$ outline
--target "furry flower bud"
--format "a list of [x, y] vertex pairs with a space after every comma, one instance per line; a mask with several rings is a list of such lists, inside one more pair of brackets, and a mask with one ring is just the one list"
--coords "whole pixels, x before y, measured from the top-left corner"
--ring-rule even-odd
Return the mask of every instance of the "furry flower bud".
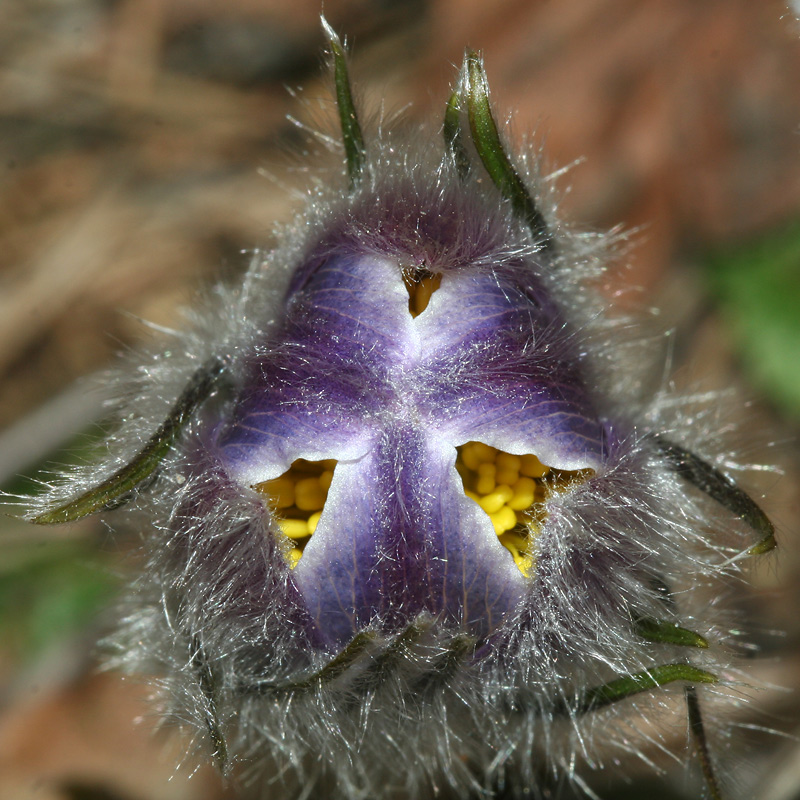
[[[625, 699], [678, 682], [686, 685], [693, 734], [705, 746], [696, 684], [716, 682], [727, 657], [707, 637], [720, 628], [702, 593], [717, 576], [736, 571], [740, 557], [772, 548], [773, 529], [756, 504], [716, 468], [673, 439], [691, 437], [691, 419], [665, 422], [657, 401], [633, 406], [630, 362], [615, 353], [617, 333], [590, 281], [600, 270], [605, 241], [559, 233], [539, 186], [507, 153], [492, 115], [482, 63], [470, 53], [447, 108], [441, 145], [365, 139], [357, 122], [341, 44], [329, 29], [347, 172], [338, 186], [316, 190], [280, 248], [254, 260], [241, 288], [221, 289], [219, 303], [184, 339], [184, 352], [152, 359], [136, 417], [119, 431], [122, 468], [77, 476], [39, 504], [32, 521], [52, 524], [124, 504], [147, 515], [146, 567], [132, 594], [125, 630], [118, 640], [121, 662], [161, 673], [166, 716], [193, 720], [222, 768], [240, 759], [264, 782], [280, 775], [291, 792], [318, 783], [325, 796], [382, 798], [480, 794], [502, 784], [507, 797], [544, 795], [552, 770], [574, 773], [576, 754], [590, 752], [592, 720], [609, 721]], [[168, 413], [153, 398], [177, 398]], [[704, 759], [708, 783], [715, 788], [712, 766]]]

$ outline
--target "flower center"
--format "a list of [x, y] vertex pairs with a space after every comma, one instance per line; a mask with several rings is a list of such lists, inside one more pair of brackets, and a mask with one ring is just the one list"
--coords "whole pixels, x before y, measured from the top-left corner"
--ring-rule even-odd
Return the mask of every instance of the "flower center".
[[545, 466], [533, 453], [520, 456], [510, 454], [480, 442], [471, 441], [457, 448], [456, 468], [461, 477], [466, 495], [477, 503], [488, 516], [501, 543], [510, 552], [522, 574], [528, 577], [532, 575], [535, 565], [533, 546], [536, 534], [546, 518], [545, 500], [554, 492], [566, 490], [570, 485], [584, 481], [594, 474], [594, 470], [567, 471]]
[[428, 306], [431, 296], [440, 286], [442, 278], [441, 273], [433, 273], [421, 268], [414, 270], [403, 270], [403, 280], [409, 295], [409, 310], [413, 318], [419, 316]]
[[337, 462], [332, 459], [314, 462], [303, 459], [297, 459], [292, 464], [289, 470], [277, 478], [252, 486], [255, 490], [266, 498], [276, 517], [278, 524], [290, 543], [287, 558], [292, 569], [297, 565], [305, 547], [316, 528], [326, 501], [334, 470]]

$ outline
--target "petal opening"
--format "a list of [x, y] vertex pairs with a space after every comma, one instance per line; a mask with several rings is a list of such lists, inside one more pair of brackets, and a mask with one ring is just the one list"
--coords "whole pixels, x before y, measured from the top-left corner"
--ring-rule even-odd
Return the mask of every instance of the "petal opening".
[[404, 269], [402, 275], [404, 284], [409, 295], [409, 311], [414, 319], [425, 311], [434, 292], [439, 289], [442, 279], [442, 273], [433, 273], [423, 268], [416, 269]]
[[302, 556], [304, 550], [315, 531], [324, 509], [337, 461], [333, 459], [314, 461], [296, 459], [288, 470], [277, 478], [255, 484], [252, 488], [267, 499], [281, 531], [290, 544], [287, 557], [290, 567], [294, 569]]
[[457, 447], [456, 469], [461, 477], [465, 495], [478, 504], [489, 517], [500, 542], [510, 553], [520, 571], [526, 577], [532, 577], [535, 567], [533, 547], [537, 533], [547, 517], [546, 501], [554, 493], [564, 491], [591, 478], [596, 472], [590, 468], [572, 471], [557, 469], [545, 464], [534, 454], [514, 455], [478, 441], [471, 441]]

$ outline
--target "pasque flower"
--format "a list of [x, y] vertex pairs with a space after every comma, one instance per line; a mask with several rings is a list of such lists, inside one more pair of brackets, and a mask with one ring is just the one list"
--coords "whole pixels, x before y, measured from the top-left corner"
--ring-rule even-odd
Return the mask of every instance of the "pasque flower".
[[146, 568], [132, 590], [116, 661], [160, 675], [165, 716], [192, 723], [224, 771], [236, 761], [268, 797], [303, 791], [342, 797], [466, 796], [502, 790], [504, 797], [544, 795], [560, 770], [581, 784], [576, 758], [598, 765], [592, 728], [615, 721], [609, 747], [635, 751], [620, 715], [633, 704], [646, 713], [656, 689], [685, 687], [691, 726], [712, 794], [720, 794], [706, 746], [697, 689], [732, 675], [724, 645], [733, 637], [707, 593], [717, 578], [737, 573], [741, 559], [774, 546], [772, 528], [760, 509], [720, 471], [681, 443], [705, 437], [701, 417], [672, 411], [678, 404], [641, 396], [633, 345], [620, 346], [628, 322], [613, 322], [596, 287], [610, 239], [571, 234], [557, 224], [543, 184], [507, 155], [491, 111], [482, 63], [470, 53], [447, 106], [442, 144], [385, 137], [365, 145], [354, 108], [341, 44], [329, 30], [347, 174], [312, 190], [307, 208], [275, 251], [257, 256], [240, 287], [219, 289], [216, 302], [170, 352], [152, 357], [137, 374], [122, 425], [109, 444], [117, 462], [70, 476], [38, 503], [32, 521], [51, 524], [123, 505], [144, 528]]

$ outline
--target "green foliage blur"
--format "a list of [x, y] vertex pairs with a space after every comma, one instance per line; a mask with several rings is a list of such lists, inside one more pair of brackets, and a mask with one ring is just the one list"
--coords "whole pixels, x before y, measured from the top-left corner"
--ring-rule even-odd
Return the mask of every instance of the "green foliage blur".
[[706, 271], [711, 288], [733, 337], [744, 369], [751, 383], [783, 414], [795, 422], [800, 421], [800, 219], [766, 235], [721, 250], [706, 258]]

